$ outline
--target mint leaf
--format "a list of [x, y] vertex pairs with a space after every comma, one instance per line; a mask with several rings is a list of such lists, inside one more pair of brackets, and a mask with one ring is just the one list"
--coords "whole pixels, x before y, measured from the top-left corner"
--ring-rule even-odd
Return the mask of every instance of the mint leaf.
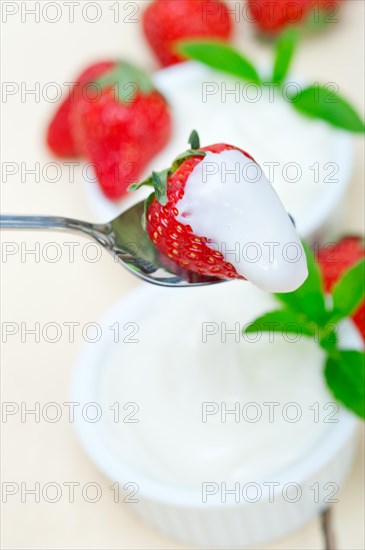
[[196, 130], [193, 130], [190, 135], [188, 142], [190, 145], [192, 150], [196, 150], [200, 148], [200, 139], [198, 134]]
[[304, 315], [307, 319], [321, 324], [324, 320], [326, 316], [326, 312], [323, 285], [321, 273], [319, 268], [315, 261], [313, 253], [307, 244], [302, 242], [305, 251], [308, 267], [308, 276], [303, 285], [293, 292], [287, 293], [278, 293], [274, 296], [289, 308], [300, 314]]
[[145, 95], [151, 93], [154, 89], [152, 82], [148, 75], [142, 70], [126, 62], [118, 62], [114, 68], [104, 74], [94, 82], [102, 89], [108, 87], [113, 87], [116, 99], [128, 105], [128, 104], [133, 102], [137, 94], [143, 92]]
[[327, 383], [335, 398], [359, 416], [365, 419], [365, 357], [364, 352], [356, 351], [339, 351], [336, 357], [328, 357], [324, 372]]
[[333, 126], [354, 132], [365, 132], [365, 124], [353, 107], [343, 98], [337, 93], [318, 85], [312, 85], [291, 96], [290, 99], [294, 108], [301, 113], [309, 117], [324, 120]]
[[299, 34], [297, 29], [290, 27], [280, 35], [276, 43], [274, 67], [273, 71], [272, 82], [277, 83], [282, 83], [287, 75], [295, 50], [299, 40]]
[[181, 41], [178, 45], [178, 51], [186, 57], [203, 63], [211, 67], [232, 75], [237, 76], [247, 81], [260, 84], [261, 80], [257, 71], [253, 64], [230, 45], [219, 42], [201, 41]]
[[246, 333], [263, 332], [278, 332], [284, 334], [288, 333], [292, 334], [301, 335], [312, 336], [313, 333], [303, 320], [298, 315], [295, 311], [287, 310], [283, 309], [270, 312], [258, 318], [243, 330]]
[[358, 308], [364, 299], [365, 295], [365, 257], [344, 273], [344, 274], [338, 282], [335, 285], [332, 290], [333, 302], [333, 313], [330, 320], [333, 322], [352, 315]]
[[338, 338], [337, 333], [336, 327], [333, 323], [329, 323], [324, 326], [318, 327], [319, 339], [319, 343], [322, 348], [330, 355], [337, 351]]

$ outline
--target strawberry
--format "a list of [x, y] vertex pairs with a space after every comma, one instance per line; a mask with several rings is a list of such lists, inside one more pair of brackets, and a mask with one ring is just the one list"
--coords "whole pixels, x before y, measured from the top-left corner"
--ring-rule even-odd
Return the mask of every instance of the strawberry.
[[166, 144], [170, 136], [171, 128], [171, 118], [166, 100], [153, 86], [148, 76], [141, 70], [125, 62], [118, 62], [109, 70], [103, 73], [101, 77], [93, 79], [94, 93], [82, 94], [77, 94], [70, 113], [70, 127], [76, 150], [94, 164], [98, 181], [105, 195], [111, 199], [118, 199], [124, 194], [130, 183], [137, 181], [146, 166], [151, 160]]
[[138, 179], [148, 163], [153, 157], [168, 141], [171, 129], [171, 121], [167, 103], [161, 94], [155, 90], [148, 76], [142, 71], [124, 62], [107, 61], [91, 65], [79, 76], [69, 94], [60, 106], [49, 126], [47, 134], [47, 142], [53, 153], [60, 157], [83, 156], [93, 163], [100, 186], [107, 197], [113, 199], [118, 199], [124, 194], [129, 184]]
[[75, 83], [66, 98], [62, 101], [48, 127], [46, 139], [48, 146], [55, 155], [59, 157], [77, 157], [78, 154], [71, 131], [70, 122], [70, 114], [74, 103], [76, 99], [76, 95], [82, 93], [82, 88], [86, 86], [89, 82], [100, 76], [116, 64], [113, 62], [100, 62], [90, 66], [79, 75], [75, 81]]
[[272, 34], [279, 32], [289, 25], [298, 23], [307, 17], [310, 8], [311, 8], [313, 0], [247, 0], [250, 14], [253, 20], [259, 29], [265, 33]]
[[[345, 271], [360, 260], [365, 256], [365, 248], [363, 238], [356, 236], [350, 236], [342, 239], [333, 246], [328, 246], [320, 250], [318, 258], [324, 278], [325, 290], [329, 293], [337, 281]], [[365, 303], [364, 301], [352, 317], [365, 341]]]
[[168, 66], [183, 61], [183, 57], [176, 52], [176, 45], [179, 40], [194, 38], [216, 39], [226, 41], [231, 37], [232, 23], [226, 4], [220, 0], [153, 0], [143, 14], [143, 26], [145, 35], [150, 45], [162, 66]]
[[155, 187], [155, 192], [147, 199], [145, 207], [145, 226], [150, 239], [161, 253], [184, 268], [202, 275], [226, 279], [237, 278], [242, 279], [233, 265], [225, 260], [223, 254], [208, 246], [210, 242], [207, 237], [195, 235], [190, 226], [181, 224], [176, 218], [178, 211], [176, 207], [177, 202], [184, 196], [184, 190], [187, 180], [194, 169], [203, 159], [206, 152], [219, 153], [228, 150], [238, 150], [251, 160], [255, 161], [248, 153], [234, 146], [225, 144], [217, 144], [206, 147], [200, 148], [198, 135], [194, 131], [190, 138], [191, 148], [176, 159], [171, 168], [159, 173], [154, 173], [145, 181], [131, 186], [131, 190], [135, 190], [144, 185], [149, 185]]

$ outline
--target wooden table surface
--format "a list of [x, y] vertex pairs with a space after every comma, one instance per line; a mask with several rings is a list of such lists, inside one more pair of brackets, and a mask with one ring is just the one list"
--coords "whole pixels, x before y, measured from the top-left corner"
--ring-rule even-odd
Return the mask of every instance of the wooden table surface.
[[[49, 423], [41, 415], [39, 423], [30, 414], [22, 421], [20, 410], [55, 402], [61, 404], [69, 400], [69, 384], [76, 356], [82, 345], [80, 330], [75, 330], [74, 342], [70, 342], [65, 328], [58, 342], [51, 343], [41, 335], [40, 342], [24, 331], [40, 323], [41, 331], [48, 322], [65, 327], [77, 322], [82, 326], [97, 321], [114, 302], [139, 283], [104, 254], [95, 262], [84, 260], [86, 241], [72, 236], [7, 232], [1, 239], [14, 253], [2, 259], [2, 321], [9, 330], [18, 330], [2, 347], [2, 401], [18, 406], [19, 412], [2, 421], [2, 482], [13, 482], [20, 492], [2, 504], [2, 547], [18, 549], [177, 549], [183, 547], [142, 523], [126, 505], [115, 504], [108, 489], [110, 483], [96, 468], [80, 449], [71, 425], [63, 414], [59, 422]], [[92, 220], [94, 215], [87, 200], [80, 166], [76, 168], [74, 182], [69, 176], [69, 168], [62, 163], [60, 176], [47, 164], [53, 161], [44, 146], [43, 132], [54, 106], [49, 99], [54, 91], [47, 83], [53, 82], [61, 86], [70, 81], [82, 66], [93, 60], [123, 56], [150, 70], [155, 70], [157, 65], [144, 40], [139, 22], [144, 2], [120, 2], [118, 15], [115, 2], [104, 1], [89, 3], [82, 0], [74, 5], [74, 23], [69, 23], [70, 7], [66, 2], [54, 2], [44, 12], [45, 2], [40, 2], [39, 22], [30, 12], [36, 2], [4, 2], [2, 33], [2, 78], [8, 94], [2, 104], [2, 211], [7, 213], [54, 214]], [[305, 40], [296, 58], [294, 72], [322, 82], [336, 82], [342, 92], [364, 113], [364, 1], [346, 0], [340, 21], [321, 34]], [[360, 444], [356, 465], [334, 508], [336, 538], [339, 550], [364, 549], [363, 515], [364, 507], [363, 451]], [[70, 502], [65, 492], [59, 502], [52, 504], [43, 499], [37, 504], [29, 494], [22, 503], [20, 485], [23, 481], [28, 489], [34, 484], [77, 482], [81, 487], [88, 482], [98, 483], [103, 489], [103, 498], [95, 504], [86, 503], [76, 490], [75, 502]], [[364, 231], [364, 173], [363, 138], [356, 137], [356, 169], [344, 206], [344, 231]], [[296, 550], [323, 548], [319, 520], [315, 519], [293, 535], [261, 548]], [[252, 30], [245, 21], [239, 21], [234, 41], [248, 53], [264, 64], [269, 58], [269, 48], [253, 39]], [[71, 262], [67, 243], [80, 243]], [[61, 256], [55, 263], [48, 259], [61, 248]], [[57, 243], [60, 247], [49, 249], [49, 242]]]

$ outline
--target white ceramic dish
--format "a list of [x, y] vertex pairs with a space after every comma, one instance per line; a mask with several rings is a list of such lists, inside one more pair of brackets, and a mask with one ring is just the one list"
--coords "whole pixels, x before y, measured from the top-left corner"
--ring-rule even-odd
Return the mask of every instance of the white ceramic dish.
[[[321, 181], [317, 184], [318, 190], [313, 201], [303, 211], [300, 196], [295, 208], [298, 212], [290, 212], [295, 216], [298, 230], [302, 237], [310, 241], [325, 240], [331, 237], [332, 229], [338, 227], [338, 219], [341, 212], [341, 203], [351, 179], [354, 161], [353, 139], [350, 133], [339, 131], [333, 131], [331, 147], [332, 152], [330, 159], [338, 165], [338, 172], [335, 177], [338, 181], [330, 185], [323, 186]], [[188, 135], [192, 128], [196, 127], [204, 137], [204, 132], [214, 135], [213, 140], [217, 140], [212, 124], [209, 128], [203, 127], [207, 124], [208, 103], [204, 105], [205, 114], [201, 121], [196, 120], [197, 115], [189, 112], [186, 106], [186, 98], [183, 114], [177, 112], [181, 101], [180, 90], [189, 88], [189, 83], [201, 79], [205, 81], [213, 80], [220, 74], [220, 78], [225, 78], [220, 73], [213, 72], [199, 64], [190, 62], [157, 71], [154, 76], [155, 85], [163, 92], [170, 103], [175, 126], [172, 140], [163, 152], [157, 156], [147, 171], [165, 168], [167, 159], [171, 160], [185, 148]], [[89, 202], [99, 221], [105, 221], [112, 218], [128, 205], [133, 204], [148, 194], [146, 190], [141, 190], [137, 193], [118, 203], [114, 203], [105, 198], [95, 182], [87, 182], [86, 187], [86, 192]], [[226, 118], [221, 116], [219, 123], [220, 127], [219, 136], [230, 136], [230, 126], [233, 116], [231, 111]], [[266, 154], [261, 153], [260, 162], [270, 161]], [[212, 121], [217, 114], [213, 105], [211, 115]], [[268, 153], [271, 147], [268, 142], [265, 147]], [[318, 160], [314, 151], [313, 164]], [[223, 102], [220, 109], [224, 113], [225, 106]], [[236, 144], [249, 148], [250, 144]], [[198, 96], [194, 102], [202, 101]], [[290, 135], [287, 140], [296, 139]], [[239, 109], [241, 105], [237, 104], [235, 108]], [[322, 176], [330, 174], [322, 172]], [[262, 140], [268, 139], [263, 135]], [[288, 161], [294, 160], [288, 157]]]
[[[128, 506], [147, 522], [166, 534], [189, 544], [212, 548], [251, 547], [282, 536], [298, 528], [330, 504], [321, 498], [316, 501], [311, 487], [316, 484], [323, 489], [328, 484], [341, 485], [350, 470], [356, 445], [356, 417], [341, 409], [338, 423], [328, 425], [324, 435], [318, 444], [292, 465], [274, 476], [280, 488], [291, 483], [299, 484], [303, 497], [296, 503], [286, 501], [280, 492], [273, 502], [269, 501], [268, 489], [263, 488], [263, 494], [259, 501], [253, 504], [245, 500], [238, 503], [221, 503], [218, 499], [205, 504], [196, 492], [185, 487], [179, 489], [150, 477], [129, 463], [123, 462], [103, 433], [103, 423], [86, 422], [82, 415], [76, 415], [75, 422], [76, 431], [84, 450], [109, 479], [123, 486], [127, 483], [136, 483], [139, 488], [137, 496], [138, 502]], [[110, 329], [117, 319], [122, 323], [127, 319], [135, 319], [135, 313], [142, 307], [151, 307], [161, 289], [145, 286], [137, 289], [114, 306], [100, 323], [103, 337], [97, 343], [85, 345], [79, 357], [72, 383], [71, 400], [82, 404], [99, 401], [99, 388], [108, 351], [113, 344], [114, 333]], [[341, 339], [343, 347], [356, 347], [362, 345], [353, 323], [348, 322], [341, 327]], [[263, 472], [262, 480], [274, 481]], [[329, 495], [334, 485], [330, 485], [324, 494]]]

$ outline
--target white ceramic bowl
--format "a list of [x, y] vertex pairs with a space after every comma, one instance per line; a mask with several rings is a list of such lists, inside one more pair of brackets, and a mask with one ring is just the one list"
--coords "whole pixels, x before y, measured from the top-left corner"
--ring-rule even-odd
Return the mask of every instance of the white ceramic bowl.
[[[323, 498], [315, 500], [313, 489], [315, 483], [321, 488], [327, 487], [325, 494], [329, 495], [335, 483], [340, 487], [351, 467], [356, 444], [356, 417], [344, 410], [340, 410], [337, 423], [329, 424], [321, 440], [317, 445], [289, 467], [271, 477], [262, 472], [262, 480], [271, 481], [273, 476], [279, 485], [279, 493], [271, 503], [268, 489], [261, 485], [264, 493], [258, 502], [252, 504], [246, 500], [236, 503], [223, 504], [219, 499], [203, 503], [200, 495], [184, 486], [179, 489], [153, 478], [129, 463], [123, 461], [105, 436], [103, 424], [86, 422], [81, 415], [76, 415], [75, 428], [81, 444], [94, 463], [114, 482], [118, 482], [122, 486], [130, 481], [139, 485], [137, 497], [139, 502], [129, 505], [140, 517], [166, 534], [186, 543], [212, 548], [250, 547], [282, 536], [298, 528], [329, 505]], [[82, 404], [99, 401], [99, 389], [105, 361], [113, 343], [114, 335], [110, 328], [118, 318], [122, 324], [125, 319], [134, 319], [135, 312], [156, 302], [156, 297], [160, 289], [148, 286], [138, 288], [114, 306], [100, 323], [103, 337], [97, 343], [85, 345], [78, 360], [72, 383], [71, 400]], [[361, 340], [354, 325], [349, 321], [341, 326], [341, 341], [343, 347], [361, 347]], [[287, 502], [281, 491], [289, 483], [299, 484], [303, 495], [297, 503]], [[121, 355], [121, 368], [123, 368], [123, 359]]]
[[[190, 113], [187, 107], [190, 98], [185, 98], [183, 116], [179, 110], [179, 106], [183, 101], [181, 96], [182, 90], [186, 91], [189, 87], [190, 82], [215, 80], [213, 78], [226, 78], [220, 73], [214, 72], [200, 64], [188, 62], [155, 72], [153, 79], [156, 85], [164, 94], [171, 106], [174, 123], [173, 138], [164, 151], [154, 159], [147, 171], [146, 175], [153, 169], [161, 169], [186, 147], [186, 143], [189, 132], [195, 127], [200, 131], [203, 138], [205, 130], [209, 134], [215, 135], [213, 140], [222, 139], [226, 133], [230, 135], [229, 127], [232, 122], [232, 112], [228, 113], [226, 118], [219, 118], [220, 131], [215, 134], [211, 121], [209, 129], [203, 127], [207, 122], [206, 114], [210, 107], [209, 101], [204, 105], [205, 115], [201, 120], [196, 120], [196, 114]], [[338, 228], [342, 201], [351, 179], [354, 161], [354, 152], [352, 134], [334, 129], [331, 133], [332, 147], [331, 161], [337, 162], [339, 170], [335, 177], [338, 181], [330, 185], [324, 186], [321, 180], [318, 184], [315, 199], [303, 211], [300, 196], [297, 202], [297, 212], [291, 212], [296, 219], [297, 227], [301, 236], [311, 242], [328, 240], [332, 235], [333, 228]], [[136, 202], [147, 195], [149, 191], [141, 190], [118, 203], [112, 202], [105, 198], [99, 189], [97, 183], [88, 182], [86, 186], [86, 193], [91, 206], [99, 222], [111, 219], [127, 206]], [[250, 143], [235, 143], [254, 153], [250, 148]], [[213, 121], [217, 114], [213, 105], [210, 119]], [[262, 152], [260, 162], [264, 162], [269, 159]], [[265, 146], [269, 154], [271, 147], [269, 141]], [[226, 108], [223, 102], [220, 109], [224, 114]], [[313, 164], [317, 161], [315, 149], [313, 155]], [[288, 135], [288, 141], [298, 137]], [[281, 128], [277, 128], [277, 135], [280, 136]], [[290, 79], [301, 83], [303, 79]], [[196, 97], [195, 102], [201, 101], [200, 97]], [[313, 126], [319, 122], [310, 121]], [[321, 172], [323, 177], [329, 173]], [[268, 140], [264, 134], [262, 140]], [[240, 109], [240, 103], [235, 108]], [[285, 139], [283, 143], [285, 148]]]

